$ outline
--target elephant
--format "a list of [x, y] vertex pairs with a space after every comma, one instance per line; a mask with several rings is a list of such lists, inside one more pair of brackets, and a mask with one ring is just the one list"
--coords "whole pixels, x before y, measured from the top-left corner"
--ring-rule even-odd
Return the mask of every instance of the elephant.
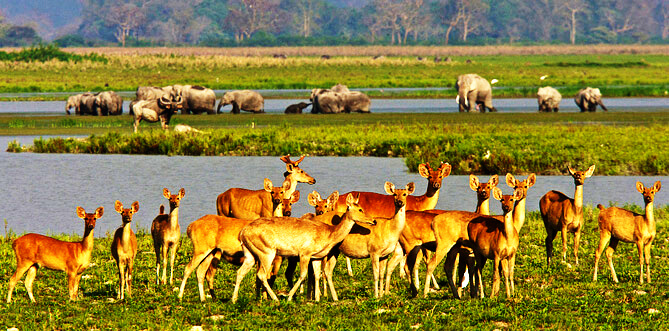
[[205, 112], [208, 114], [217, 114], [214, 108], [216, 103], [216, 96], [213, 90], [199, 85], [173, 85], [170, 93], [172, 97], [179, 96], [183, 99], [183, 109], [181, 110], [182, 114], [199, 114]]
[[313, 88], [311, 92], [310, 99], [308, 99], [312, 102], [314, 102], [316, 96], [322, 93], [329, 92], [335, 92], [330, 89]]
[[156, 100], [138, 100], [133, 104], [132, 111], [134, 119], [134, 133], [137, 133], [139, 123], [143, 120], [150, 122], [155, 122], [160, 121], [163, 129], [167, 130], [172, 115], [178, 110], [182, 108], [183, 102], [181, 96], [172, 97], [169, 95], [164, 95]]
[[65, 109], [67, 115], [70, 115], [70, 108], [74, 108], [75, 112], [75, 116], [80, 114], [80, 105], [81, 99], [83, 94], [78, 94], [76, 95], [70, 96], [67, 100], [66, 104]]
[[593, 88], [587, 87], [580, 90], [575, 97], [575, 102], [582, 112], [588, 111], [589, 112], [595, 112], [598, 104], [604, 111], [608, 111], [601, 99], [602, 95], [599, 88]]
[[122, 108], [123, 103], [123, 99], [117, 94], [113, 91], [104, 91], [96, 94], [95, 98], [95, 102], [96, 112], [104, 116], [109, 115], [121, 115], [123, 111]]
[[559, 112], [559, 105], [561, 101], [562, 97], [558, 90], [549, 86], [538, 88], [537, 96], [539, 112]]
[[172, 91], [172, 86], [167, 86], [162, 88], [158, 87], [150, 86], [139, 86], [136, 91], [136, 100], [154, 100], [159, 98], [166, 94], [170, 94]]
[[325, 91], [315, 95], [312, 107], [311, 113], [315, 114], [318, 113], [339, 113], [345, 110], [345, 103], [343, 95], [344, 94], [331, 91]]
[[289, 105], [285, 110], [286, 115], [287, 114], [301, 114], [303, 110], [304, 109], [310, 105], [312, 105], [312, 103], [311, 103], [299, 102], [301, 103]]
[[86, 93], [82, 94], [80, 99], [79, 106], [79, 115], [95, 115], [99, 116], [103, 115], [99, 111], [96, 106], [96, 95], [91, 93]]
[[[492, 89], [490, 83], [485, 79], [475, 74], [465, 74], [459, 76], [455, 84], [455, 88], [458, 92], [458, 96], [456, 98], [456, 102], [458, 103], [460, 112], [476, 112], [478, 111], [485, 112], [486, 108], [491, 112], [496, 112], [497, 110], [492, 104]], [[474, 104], [476, 105], [472, 111], [471, 107]]]
[[353, 91], [347, 92], [340, 93], [342, 97], [344, 107], [343, 111], [347, 113], [353, 112], [368, 113], [370, 112], [370, 108], [371, 102], [370, 98], [365, 94], [361, 92], [357, 91]]
[[264, 98], [257, 92], [249, 90], [236, 90], [234, 91], [226, 92], [221, 98], [217, 109], [217, 113], [221, 113], [220, 109], [225, 106], [231, 104], [233, 107], [230, 113], [239, 114], [241, 110], [256, 113], [264, 113]]

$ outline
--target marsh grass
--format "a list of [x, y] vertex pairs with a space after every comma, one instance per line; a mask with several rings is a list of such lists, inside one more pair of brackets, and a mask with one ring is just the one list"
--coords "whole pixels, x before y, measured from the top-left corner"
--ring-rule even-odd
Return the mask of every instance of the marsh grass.
[[[560, 263], [559, 255], [551, 266], [546, 267], [544, 244], [545, 231], [538, 212], [529, 212], [522, 232], [516, 267], [516, 295], [508, 300], [503, 293], [497, 298], [454, 300], [447, 288], [442, 267], [437, 268], [437, 277], [443, 289], [424, 298], [410, 298], [407, 282], [394, 274], [391, 284], [391, 295], [374, 300], [369, 260], [353, 260], [354, 277], [348, 277], [341, 261], [335, 269], [335, 285], [341, 300], [336, 303], [326, 299], [319, 303], [306, 300], [303, 295], [297, 295], [294, 302], [281, 301], [277, 303], [256, 300], [252, 272], [243, 280], [238, 303], [229, 302], [234, 286], [236, 267], [226, 263], [221, 264], [215, 282], [218, 300], [209, 299], [203, 304], [199, 302], [195, 277], [188, 280], [183, 301], [178, 301], [173, 287], [179, 286], [184, 268], [191, 258], [192, 245], [184, 233], [175, 268], [175, 286], [155, 286], [155, 259], [150, 236], [145, 229], [138, 231], [139, 247], [133, 279], [134, 296], [122, 302], [115, 301], [118, 278], [115, 263], [110, 254], [111, 232], [96, 238], [91, 267], [85, 271], [81, 285], [79, 302], [67, 302], [67, 282], [64, 273], [40, 269], [35, 282], [36, 304], [30, 304], [22, 281], [16, 288], [13, 304], [0, 304], [1, 325], [6, 328], [33, 329], [189, 329], [193, 326], [201, 326], [205, 329], [305, 329], [309, 330], [338, 329], [511, 329], [665, 329], [669, 326], [666, 317], [669, 307], [666, 298], [669, 275], [667, 226], [669, 219], [669, 206], [656, 206], [657, 236], [653, 245], [651, 266], [652, 284], [638, 284], [638, 260], [635, 245], [620, 243], [613, 260], [621, 283], [613, 284], [605, 261], [600, 261], [600, 276], [597, 282], [591, 282], [595, 251], [599, 238], [596, 221], [598, 209], [586, 205], [584, 230], [579, 253], [581, 265], [573, 265], [570, 235], [567, 263]], [[14, 271], [15, 263], [11, 243], [16, 234], [0, 239], [0, 293], [7, 294], [7, 280]], [[484, 271], [485, 286], [490, 289], [491, 267], [489, 262]], [[57, 238], [65, 240], [80, 240], [80, 234], [67, 235], [59, 234]], [[285, 279], [281, 276], [277, 281], [278, 291], [287, 291]], [[553, 244], [560, 250], [561, 242], [558, 237]], [[181, 224], [184, 229], [191, 220], [186, 220]], [[628, 205], [639, 211], [644, 207]], [[109, 222], [119, 221], [112, 217]]]

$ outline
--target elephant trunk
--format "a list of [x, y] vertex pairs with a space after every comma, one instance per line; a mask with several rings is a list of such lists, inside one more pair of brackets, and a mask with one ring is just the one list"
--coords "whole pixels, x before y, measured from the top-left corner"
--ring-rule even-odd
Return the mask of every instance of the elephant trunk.
[[608, 111], [608, 110], [603, 103], [603, 101], [602, 103], [600, 99], [599, 104], [604, 111]]
[[465, 89], [461, 89], [459, 92], [458, 97], [458, 102], [460, 106], [460, 111], [466, 110], [469, 111], [469, 107], [470, 107], [467, 96], [467, 92]]

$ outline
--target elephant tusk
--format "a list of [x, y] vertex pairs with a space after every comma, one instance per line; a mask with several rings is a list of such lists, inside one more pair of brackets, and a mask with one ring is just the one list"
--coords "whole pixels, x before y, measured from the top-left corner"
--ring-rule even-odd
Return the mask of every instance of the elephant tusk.
[[458, 105], [459, 105], [459, 98], [460, 100], [459, 96], [460, 95], [456, 96], [455, 100]]

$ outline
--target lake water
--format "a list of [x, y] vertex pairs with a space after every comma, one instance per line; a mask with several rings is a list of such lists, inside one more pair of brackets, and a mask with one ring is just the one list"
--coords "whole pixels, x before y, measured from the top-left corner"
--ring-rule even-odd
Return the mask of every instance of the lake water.
[[[120, 215], [113, 210], [114, 201], [118, 199], [127, 206], [137, 199], [141, 209], [135, 214], [133, 222], [143, 228], [148, 229], [161, 204], [168, 204], [161, 191], [165, 187], [174, 192], [183, 187], [187, 191], [180, 208], [180, 223], [184, 233], [188, 224], [203, 215], [216, 213], [215, 200], [219, 194], [232, 187], [261, 189], [265, 176], [276, 184], [282, 182], [285, 165], [278, 157], [215, 157], [65, 154], [7, 153], [3, 147], [0, 153], [0, 167], [3, 171], [0, 182], [5, 194], [0, 201], [0, 219], [6, 220], [10, 229], [17, 233], [34, 232], [45, 234], [66, 233], [83, 234], [83, 223], [76, 215], [75, 206], [83, 206], [89, 213], [99, 206], [105, 207], [105, 215], [97, 222], [96, 237], [111, 233], [121, 225]], [[344, 193], [353, 190], [383, 192], [384, 181], [389, 181], [398, 186], [403, 186], [412, 181], [416, 183], [416, 194], [424, 194], [427, 181], [415, 173], [408, 173], [403, 159], [362, 157], [307, 157], [299, 166], [317, 180], [315, 185], [299, 184], [300, 199], [293, 207], [293, 215], [301, 215], [314, 210], [307, 202], [307, 194], [315, 189], [322, 195], [328, 195], [334, 190]], [[608, 206], [609, 202], [643, 204], [642, 196], [635, 190], [635, 182], [639, 180], [650, 186], [658, 179], [669, 185], [669, 176], [650, 177], [644, 176], [592, 176], [585, 183], [584, 204], [601, 203]], [[475, 193], [469, 188], [467, 176], [450, 176], [444, 179], [437, 209], [474, 210], [476, 203]], [[549, 190], [557, 189], [572, 197], [574, 192], [573, 180], [568, 176], [538, 176], [536, 185], [529, 190], [527, 207], [530, 211], [537, 210], [539, 198]], [[18, 137], [0, 137], [0, 146], [7, 146], [8, 142], [15, 139], [24, 144], [30, 144], [35, 137], [22, 136]], [[656, 206], [666, 205], [669, 201], [669, 193], [660, 190], [656, 197]], [[490, 202], [492, 213], [501, 213], [500, 203], [494, 200]], [[505, 194], [511, 194], [511, 189], [501, 182], [501, 187]], [[481, 176], [481, 181], [487, 181], [490, 176]]]

